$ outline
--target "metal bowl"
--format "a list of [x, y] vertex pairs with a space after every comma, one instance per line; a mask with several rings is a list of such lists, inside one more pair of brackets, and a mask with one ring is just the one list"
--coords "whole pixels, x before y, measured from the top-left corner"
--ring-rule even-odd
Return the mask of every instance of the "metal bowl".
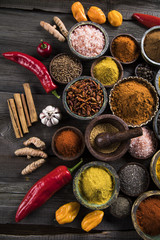
[[160, 74], [160, 70], [159, 70], [156, 75], [155, 80], [155, 87], [157, 91], [159, 96], [160, 96], [160, 89], [159, 84], [160, 80], [159, 82]]
[[[160, 110], [159, 110], [153, 120], [153, 130], [158, 140], [160, 140], [160, 137], [158, 127], [158, 121], [160, 121], [159, 117], [160, 115]], [[160, 122], [159, 123], [160, 125]]]
[[150, 165], [150, 172], [152, 179], [158, 188], [160, 189], [160, 181], [157, 176], [156, 171], [156, 167], [157, 161], [160, 156], [160, 150], [157, 152], [156, 152], [152, 158]]

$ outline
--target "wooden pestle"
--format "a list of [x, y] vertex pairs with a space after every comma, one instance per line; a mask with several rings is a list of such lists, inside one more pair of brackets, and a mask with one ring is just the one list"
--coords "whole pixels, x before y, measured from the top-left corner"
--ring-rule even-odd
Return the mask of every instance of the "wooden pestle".
[[122, 132], [121, 131], [116, 133], [106, 133], [106, 132], [98, 134], [95, 139], [95, 141], [94, 139], [96, 145], [100, 148], [104, 148], [112, 144], [112, 143], [119, 142], [120, 142], [143, 135], [142, 129], [141, 127], [137, 127], [137, 128], [126, 130]]

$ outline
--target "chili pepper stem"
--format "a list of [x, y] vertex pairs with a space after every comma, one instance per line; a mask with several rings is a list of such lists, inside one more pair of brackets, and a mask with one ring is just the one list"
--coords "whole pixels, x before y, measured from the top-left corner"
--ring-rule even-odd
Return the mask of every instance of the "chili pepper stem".
[[75, 169], [79, 167], [83, 161], [82, 157], [80, 161], [80, 162], [75, 165], [74, 167], [70, 168], [68, 168], [69, 172], [72, 173]]
[[41, 44], [42, 42], [41, 48], [43, 49], [47, 48], [47, 47], [46, 43], [45, 45], [42, 39], [41, 40]]
[[54, 91], [53, 89], [52, 94], [55, 95], [59, 100], [60, 98], [60, 97], [55, 89]]

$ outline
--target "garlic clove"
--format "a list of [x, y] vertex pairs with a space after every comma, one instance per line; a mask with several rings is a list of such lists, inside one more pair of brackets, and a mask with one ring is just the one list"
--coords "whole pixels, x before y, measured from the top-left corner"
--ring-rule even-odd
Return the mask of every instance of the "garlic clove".
[[46, 125], [49, 127], [53, 126], [53, 125], [50, 119], [48, 119]]
[[41, 119], [45, 117], [45, 114], [44, 113], [40, 113], [39, 118]]
[[46, 117], [48, 113], [45, 108], [44, 110], [43, 108], [42, 113], [46, 114], [45, 115]]
[[60, 120], [61, 118], [61, 114], [59, 113], [55, 113], [54, 116], [56, 119]]
[[46, 125], [47, 121], [48, 121], [47, 117], [45, 117], [41, 119], [41, 123], [45, 125]]
[[59, 122], [59, 120], [53, 117], [52, 119], [51, 117], [51, 121], [53, 125], [57, 125]]
[[48, 112], [52, 111], [51, 112], [53, 111], [53, 107], [50, 105], [48, 106], [44, 109]]

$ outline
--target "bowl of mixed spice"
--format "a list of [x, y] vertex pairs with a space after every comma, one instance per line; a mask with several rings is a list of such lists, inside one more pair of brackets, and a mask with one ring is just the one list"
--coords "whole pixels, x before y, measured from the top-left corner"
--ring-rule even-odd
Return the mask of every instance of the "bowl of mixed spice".
[[97, 80], [89, 76], [82, 76], [78, 78], [73, 80], [69, 83], [68, 83], [63, 92], [63, 98], [62, 96], [63, 105], [68, 114], [69, 114], [73, 117], [80, 120], [90, 120], [96, 117], [102, 113], [105, 109], [107, 104], [107, 93], [105, 87]]
[[103, 55], [107, 50], [109, 46], [109, 37], [107, 33], [104, 28], [100, 25], [96, 23], [89, 21], [84, 21], [86, 22], [81, 22], [74, 25], [70, 30], [68, 34], [68, 44], [70, 49], [72, 53], [76, 55], [76, 56], [85, 60], [90, 60], [95, 59]]

